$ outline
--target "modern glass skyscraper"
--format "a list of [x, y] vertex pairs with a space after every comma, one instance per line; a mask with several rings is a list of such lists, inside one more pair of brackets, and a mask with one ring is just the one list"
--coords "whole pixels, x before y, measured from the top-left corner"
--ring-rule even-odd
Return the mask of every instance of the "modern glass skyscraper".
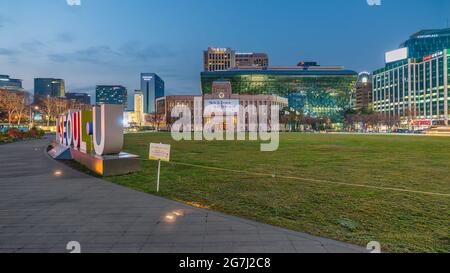
[[373, 109], [390, 117], [399, 117], [405, 124], [414, 125], [448, 125], [449, 116], [450, 54], [450, 29], [420, 31], [410, 37], [412, 38], [400, 46], [408, 48], [408, 57], [403, 54], [390, 54], [395, 57], [382, 68], [373, 72]]
[[91, 96], [85, 93], [66, 93], [65, 97], [68, 99], [77, 101], [77, 102], [82, 104], [89, 105], [91, 104]]
[[118, 85], [100, 85], [96, 87], [96, 105], [107, 104], [123, 105], [126, 109], [127, 107], [127, 102], [128, 104], [127, 95], [127, 90], [125, 87]]
[[22, 80], [16, 79], [12, 79], [7, 75], [0, 75], [0, 89], [17, 90], [22, 90]]
[[208, 72], [201, 73], [203, 94], [211, 94], [213, 83], [218, 80], [225, 80], [231, 82], [233, 93], [237, 94], [256, 95], [275, 95], [289, 99], [289, 107], [293, 108], [307, 115], [329, 118], [334, 123], [338, 123], [343, 122], [344, 112], [351, 108], [351, 102], [358, 74], [353, 71], [334, 68], [320, 67], [315, 67], [310, 69], [303, 67], [295, 67], [269, 68], [266, 70], [239, 70]]
[[38, 78], [34, 79], [34, 94], [35, 98], [46, 97], [46, 96], [57, 97], [64, 97], [65, 95], [65, 82], [63, 79], [45, 78]]
[[450, 28], [444, 29], [422, 30], [410, 36], [410, 38], [399, 46], [408, 48], [408, 58], [421, 58], [425, 56], [430, 55], [447, 48], [450, 48]]
[[140, 77], [141, 85], [141, 92], [143, 93], [144, 103], [144, 113], [150, 114], [155, 112], [155, 108], [156, 99], [160, 98], [165, 96], [165, 83], [157, 74], [153, 73], [142, 73]]
[[430, 55], [419, 58], [408, 58], [395, 63], [386, 65], [386, 67], [378, 70], [373, 73], [373, 102], [374, 110], [391, 117], [399, 117], [405, 122], [409, 121], [412, 125], [416, 124], [439, 125], [448, 125], [449, 115], [449, 100], [450, 96], [449, 92], [450, 78], [450, 49], [445, 49]]

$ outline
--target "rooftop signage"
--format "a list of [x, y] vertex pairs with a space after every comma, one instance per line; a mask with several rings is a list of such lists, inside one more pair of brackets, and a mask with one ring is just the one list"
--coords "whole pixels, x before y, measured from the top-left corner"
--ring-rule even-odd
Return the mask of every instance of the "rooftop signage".
[[435, 53], [434, 54], [423, 57], [422, 61], [427, 61], [443, 55], [445, 53], [442, 51]]
[[436, 38], [440, 36], [437, 34], [431, 34], [429, 35], [420, 35], [416, 37], [419, 39], [434, 38]]

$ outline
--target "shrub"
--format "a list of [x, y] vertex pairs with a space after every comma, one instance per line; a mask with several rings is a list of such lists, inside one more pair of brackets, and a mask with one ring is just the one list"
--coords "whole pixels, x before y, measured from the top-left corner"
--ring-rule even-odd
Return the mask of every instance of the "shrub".
[[18, 129], [16, 128], [11, 128], [7, 131], [7, 135], [12, 138], [19, 139], [25, 138], [24, 137], [24, 133]]
[[6, 133], [2, 134], [0, 134], [0, 142], [3, 143], [9, 143], [17, 140], [30, 139], [36, 139], [41, 138], [45, 135], [44, 131], [37, 128], [33, 128], [28, 131], [24, 132], [16, 128], [10, 128]]
[[28, 133], [28, 137], [31, 138], [42, 138], [44, 135], [45, 134], [44, 131], [35, 127], [32, 128], [32, 129], [27, 132]]
[[4, 133], [0, 133], [0, 144], [10, 143], [15, 141], [15, 138], [9, 136], [8, 134]]

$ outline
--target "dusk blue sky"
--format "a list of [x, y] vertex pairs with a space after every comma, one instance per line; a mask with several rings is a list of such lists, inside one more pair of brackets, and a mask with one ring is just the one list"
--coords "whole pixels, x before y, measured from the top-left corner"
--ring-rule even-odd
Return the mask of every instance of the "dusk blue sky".
[[382, 6], [369, 6], [365, 0], [188, 0], [81, 0], [81, 6], [69, 6], [65, 0], [0, 0], [0, 73], [23, 79], [25, 89], [32, 91], [34, 77], [53, 77], [66, 79], [67, 91], [92, 90], [98, 84], [120, 84], [126, 86], [131, 94], [133, 90], [139, 88], [139, 72], [156, 72], [166, 81], [166, 89], [169, 94], [200, 94], [200, 73], [202, 69], [202, 51], [209, 46], [230, 47], [243, 52], [265, 52], [269, 54], [271, 65], [295, 65], [299, 60], [316, 61], [323, 65], [340, 65], [359, 72], [365, 70], [371, 71], [383, 66], [384, 52], [395, 48], [411, 34], [421, 29], [444, 28], [450, 15], [450, 0], [382, 0]]

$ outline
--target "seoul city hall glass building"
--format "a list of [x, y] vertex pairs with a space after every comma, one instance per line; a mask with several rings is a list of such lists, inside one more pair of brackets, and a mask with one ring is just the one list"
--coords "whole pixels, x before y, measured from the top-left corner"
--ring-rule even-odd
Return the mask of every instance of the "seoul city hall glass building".
[[358, 74], [354, 71], [344, 70], [340, 67], [321, 67], [316, 65], [309, 67], [286, 67], [251, 70], [234, 70], [207, 72], [201, 73], [202, 87], [203, 94], [211, 94], [212, 90], [212, 83], [217, 80], [225, 80], [231, 82], [232, 86], [232, 92], [236, 94], [255, 95], [279, 95], [277, 96], [288, 98], [290, 107], [306, 115], [317, 117], [329, 118], [332, 123], [342, 123], [344, 118], [344, 112], [351, 107], [352, 99]]

